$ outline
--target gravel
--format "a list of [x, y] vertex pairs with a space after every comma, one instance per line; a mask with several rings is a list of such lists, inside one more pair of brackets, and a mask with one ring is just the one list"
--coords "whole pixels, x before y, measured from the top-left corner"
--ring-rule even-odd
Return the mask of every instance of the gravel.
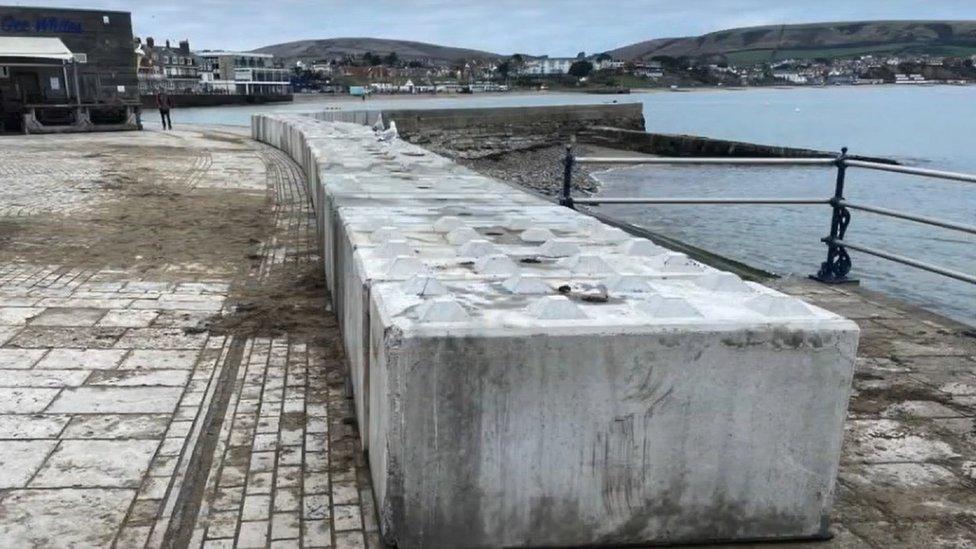
[[[518, 184], [531, 190], [552, 196], [560, 194], [563, 179], [565, 148], [558, 145], [525, 150], [502, 153], [488, 158], [469, 158], [455, 157], [456, 161], [480, 173], [499, 179]], [[585, 167], [575, 166], [573, 177], [573, 190], [577, 192], [594, 193], [598, 188], [598, 182], [590, 176]]]

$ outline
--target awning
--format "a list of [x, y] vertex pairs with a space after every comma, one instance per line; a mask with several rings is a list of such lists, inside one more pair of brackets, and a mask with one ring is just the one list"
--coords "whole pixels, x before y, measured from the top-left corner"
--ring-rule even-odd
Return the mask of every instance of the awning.
[[10, 57], [68, 61], [73, 60], [73, 54], [59, 38], [17, 37], [0, 37], [0, 58]]

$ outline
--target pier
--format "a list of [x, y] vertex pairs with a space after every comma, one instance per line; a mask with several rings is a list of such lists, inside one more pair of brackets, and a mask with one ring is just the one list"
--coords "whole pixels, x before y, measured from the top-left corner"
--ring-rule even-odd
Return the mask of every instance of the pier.
[[[602, 229], [571, 212], [545, 217], [555, 206], [507, 189], [510, 203], [539, 215], [519, 220], [461, 215], [417, 216], [362, 171], [382, 164], [400, 181], [443, 181], [454, 189], [419, 189], [409, 205], [445, 197], [466, 200], [485, 185], [484, 178], [416, 146], [378, 142], [366, 128], [307, 121], [342, 145], [326, 156], [321, 170], [344, 183], [327, 189], [294, 142], [261, 143], [241, 128], [199, 127], [167, 133], [11, 137], [0, 142], [0, 322], [0, 395], [0, 464], [1, 538], [15, 546], [47, 543], [129, 547], [382, 547], [380, 521], [411, 515], [383, 514], [388, 487], [373, 488], [381, 423], [370, 423], [362, 388], [371, 382], [354, 376], [371, 356], [346, 353], [376, 328], [350, 330], [371, 306], [370, 327], [392, 321], [406, 281], [417, 279], [390, 269], [411, 238], [435, 238], [426, 254], [435, 266], [456, 255], [435, 248], [463, 248], [487, 275], [450, 276], [441, 283], [455, 296], [496, 296], [493, 284], [513, 279], [500, 260], [513, 247], [546, 244], [509, 238], [535, 227], [569, 240], [569, 220], [609, 238], [601, 246], [627, 245], [633, 237]], [[811, 515], [806, 536], [833, 535], [831, 541], [781, 545], [785, 547], [878, 547], [965, 543], [976, 535], [972, 524], [976, 403], [976, 333], [972, 328], [855, 286], [829, 286], [803, 279], [779, 279], [765, 284], [855, 322], [861, 332], [847, 413], [837, 417], [836, 433], [813, 428], [803, 436], [844, 439], [835, 451], [828, 442], [809, 452], [814, 462], [838, 460], [830, 516]], [[543, 517], [534, 523], [507, 523], [500, 531], [456, 530], [450, 546], [487, 545], [491, 535], [513, 535], [507, 542], [545, 544], [547, 535], [582, 536], [594, 533], [549, 530]], [[413, 299], [433, 303], [408, 325], [458, 321], [458, 310], [426, 278]], [[541, 316], [524, 319], [560, 329], [558, 315], [598, 310], [600, 296], [534, 308]], [[812, 382], [782, 409], [785, 415], [839, 396]], [[513, 307], [532, 307], [533, 263], [520, 263], [524, 275], [511, 282]], [[403, 430], [404, 448], [431, 440], [458, 444], [459, 456], [467, 451], [466, 438]], [[610, 483], [614, 512], [627, 508], [626, 489], [635, 481], [622, 476]], [[409, 521], [391, 524], [404, 546], [419, 544]], [[771, 459], [762, 466], [798, 475], [811, 467]], [[360, 276], [381, 275], [370, 291], [377, 301], [365, 302]], [[422, 363], [434, 364], [444, 356], [418, 348]], [[567, 262], [551, 280], [577, 277]], [[592, 246], [586, 237], [550, 245]], [[394, 214], [356, 216], [365, 206]], [[589, 394], [563, 404], [590, 406]], [[493, 226], [504, 235], [470, 234]], [[428, 412], [418, 406], [404, 425]], [[463, 396], [465, 378], [452, 378]], [[267, 128], [256, 136], [273, 142]], [[750, 285], [759, 295], [779, 295]], [[815, 318], [837, 318], [811, 309]], [[489, 182], [501, 194], [505, 184]]]

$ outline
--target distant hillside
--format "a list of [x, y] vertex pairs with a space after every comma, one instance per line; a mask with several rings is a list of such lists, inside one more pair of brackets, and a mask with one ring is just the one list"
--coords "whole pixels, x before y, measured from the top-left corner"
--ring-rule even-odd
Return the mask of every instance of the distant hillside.
[[253, 51], [261, 53], [270, 53], [289, 62], [299, 60], [310, 61], [347, 56], [360, 56], [368, 52], [379, 55], [386, 55], [393, 51], [401, 61], [428, 60], [438, 64], [450, 64], [465, 59], [493, 59], [503, 57], [498, 54], [476, 50], [450, 47], [420, 42], [371, 38], [331, 38], [333, 39], [304, 40], [266, 46]]
[[732, 63], [747, 64], [790, 58], [839, 58], [873, 54], [903, 54], [907, 53], [964, 56], [976, 54], [976, 21], [866, 21], [862, 22], [839, 22], [792, 25], [775, 25], [724, 30], [694, 37], [655, 39], [626, 46], [607, 52], [616, 58], [630, 60], [646, 60], [656, 56], [717, 57]]

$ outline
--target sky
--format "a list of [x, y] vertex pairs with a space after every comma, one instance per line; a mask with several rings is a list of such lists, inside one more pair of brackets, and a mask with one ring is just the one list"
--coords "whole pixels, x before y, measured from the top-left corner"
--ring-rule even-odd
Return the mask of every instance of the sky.
[[976, 19], [976, 0], [365, 0], [93, 0], [34, 0], [14, 2], [0, 0], [6, 4], [87, 8], [132, 11], [135, 35], [174, 40], [190, 39], [192, 49], [226, 49], [247, 50], [278, 43], [304, 39], [344, 37], [373, 37], [411, 40], [490, 51], [501, 54], [526, 53], [537, 55], [571, 56], [580, 51], [596, 53], [652, 38], [694, 35], [727, 28], [771, 24], [873, 19]]

